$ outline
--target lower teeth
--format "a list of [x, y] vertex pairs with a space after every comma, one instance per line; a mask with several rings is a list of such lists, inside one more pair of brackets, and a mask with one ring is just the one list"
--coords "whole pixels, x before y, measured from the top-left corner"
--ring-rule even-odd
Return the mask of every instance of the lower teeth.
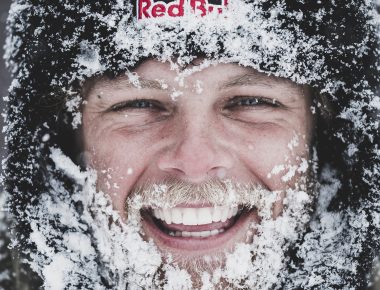
[[171, 236], [180, 237], [190, 237], [205, 238], [219, 234], [224, 232], [226, 230], [222, 229], [218, 229], [220, 230], [214, 229], [216, 230], [208, 231], [193, 232], [181, 231], [174, 231], [176, 232], [171, 231], [170, 230], [168, 234]]

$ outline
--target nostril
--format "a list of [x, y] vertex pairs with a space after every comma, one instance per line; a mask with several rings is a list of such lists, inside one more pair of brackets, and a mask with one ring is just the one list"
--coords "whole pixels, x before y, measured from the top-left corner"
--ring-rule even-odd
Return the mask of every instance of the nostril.
[[200, 182], [210, 178], [225, 179], [233, 164], [233, 159], [229, 151], [225, 148], [221, 148], [217, 146], [217, 142], [212, 138], [206, 141], [197, 139], [196, 140], [204, 142], [195, 142], [194, 138], [191, 140], [185, 140], [181, 143], [178, 143], [169, 150], [169, 148], [161, 153], [157, 160], [157, 165], [160, 170], [166, 173], [172, 174], [183, 179], [190, 180], [194, 182]]
[[223, 167], [218, 167], [212, 170], [215, 171], [216, 174], [215, 174], [218, 179], [224, 179], [226, 177], [227, 173], [227, 169]]
[[178, 168], [170, 167], [166, 168], [165, 171], [167, 171], [173, 174], [180, 175], [184, 175], [185, 173], [184, 171]]

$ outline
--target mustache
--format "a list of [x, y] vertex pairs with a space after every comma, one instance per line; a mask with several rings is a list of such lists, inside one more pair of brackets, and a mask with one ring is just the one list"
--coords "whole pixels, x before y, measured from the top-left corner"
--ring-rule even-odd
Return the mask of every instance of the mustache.
[[279, 192], [270, 191], [260, 184], [249, 183], [243, 184], [230, 180], [226, 180], [212, 179], [200, 184], [189, 183], [181, 180], [171, 179], [156, 183], [148, 182], [133, 189], [128, 196], [126, 203], [126, 209], [127, 213], [140, 210], [144, 208], [172, 208], [180, 205], [193, 204], [211, 206], [243, 206], [248, 209], [256, 208], [261, 209], [272, 205], [276, 200]]

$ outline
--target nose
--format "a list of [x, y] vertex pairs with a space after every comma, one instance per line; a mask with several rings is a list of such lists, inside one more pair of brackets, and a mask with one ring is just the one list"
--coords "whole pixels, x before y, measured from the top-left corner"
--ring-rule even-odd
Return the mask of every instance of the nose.
[[211, 178], [217, 178], [221, 179], [227, 176], [229, 171], [233, 166], [233, 157], [230, 151], [224, 144], [222, 134], [218, 134], [212, 126], [208, 125], [206, 126], [195, 121], [192, 123], [191, 121], [175, 132], [174, 141], [166, 149], [158, 161], [158, 165], [159, 169], [170, 175], [180, 179], [195, 183], [200, 183]]

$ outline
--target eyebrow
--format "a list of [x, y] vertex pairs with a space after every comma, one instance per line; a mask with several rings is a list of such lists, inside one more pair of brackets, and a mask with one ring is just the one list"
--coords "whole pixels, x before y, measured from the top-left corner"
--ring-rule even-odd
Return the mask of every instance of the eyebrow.
[[[294, 88], [294, 84], [286, 79], [281, 78], [271, 79], [266, 75], [260, 73], [254, 72], [248, 72], [246, 73], [240, 74], [220, 83], [218, 87], [219, 90], [223, 90], [235, 87], [244, 86], [260, 86], [264, 87], [269, 88], [280, 86], [286, 91], [291, 91], [292, 88]], [[147, 79], [139, 76], [135, 85], [129, 78], [123, 78], [116, 81], [107, 79], [104, 82], [103, 86], [106, 88], [115, 88], [122, 90], [126, 88], [133, 88], [152, 89], [164, 91], [168, 91], [168, 87], [164, 85], [165, 82], [155, 79]], [[89, 92], [94, 87], [90, 85]]]
[[163, 87], [163, 82], [156, 80], [146, 79], [142, 77], [139, 77], [135, 83], [129, 79], [122, 79], [115, 82], [110, 81], [106, 81], [105, 85], [106, 87], [110, 86], [110, 87], [119, 89], [132, 88], [154, 89], [161, 90], [167, 90], [167, 89], [164, 85]]
[[[236, 76], [221, 84], [219, 87], [220, 90], [227, 89], [239, 86], [252, 86], [252, 85], [272, 88], [273, 86], [274, 81], [269, 79], [268, 81], [268, 76], [266, 76], [256, 73], [249, 72], [241, 75]], [[285, 84], [289, 86], [289, 82], [288, 82], [284, 79], [279, 78], [274, 82], [276, 83], [284, 85]]]

